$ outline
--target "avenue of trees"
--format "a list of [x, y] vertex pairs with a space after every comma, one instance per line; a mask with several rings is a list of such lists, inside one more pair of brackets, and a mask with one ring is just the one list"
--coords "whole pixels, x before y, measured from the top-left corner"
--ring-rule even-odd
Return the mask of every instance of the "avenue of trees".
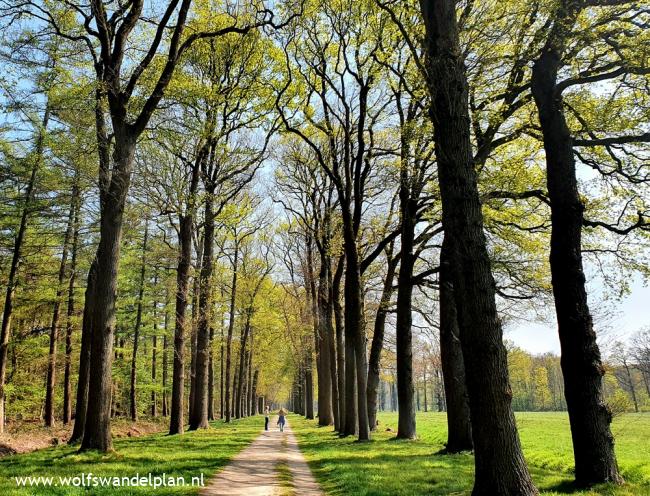
[[[626, 295], [631, 280], [648, 276], [650, 229], [650, 79], [650, 11], [639, 2], [623, 0], [464, 1], [448, 0], [293, 0], [270, 2], [103, 0], [0, 0], [0, 105], [0, 282], [4, 293], [0, 347], [0, 423], [38, 417], [47, 426], [74, 423], [70, 440], [84, 450], [112, 451], [111, 418], [168, 417], [171, 435], [258, 413], [265, 404], [284, 404], [342, 435], [370, 441], [379, 410], [398, 410], [398, 439], [417, 438], [416, 410], [447, 412], [447, 452], [474, 451], [476, 495], [537, 494], [520, 447], [514, 410], [568, 410], [577, 484], [624, 483], [618, 471], [610, 422], [617, 412], [646, 409], [650, 403], [650, 338], [647, 329], [602, 351], [599, 298]], [[561, 355], [532, 356], [503, 339], [508, 325], [538, 318], [557, 323]]]

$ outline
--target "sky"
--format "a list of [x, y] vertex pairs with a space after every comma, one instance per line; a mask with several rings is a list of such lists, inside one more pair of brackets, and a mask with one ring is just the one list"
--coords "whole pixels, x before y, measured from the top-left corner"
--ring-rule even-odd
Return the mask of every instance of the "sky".
[[[644, 284], [640, 277], [637, 277], [631, 285], [631, 293], [616, 305], [616, 313], [610, 324], [612, 328], [606, 338], [625, 341], [636, 332], [645, 327], [650, 327], [650, 287]], [[519, 347], [535, 354], [549, 352], [560, 353], [560, 345], [556, 327], [551, 323], [521, 322], [506, 328], [504, 338], [514, 342]], [[596, 331], [598, 334], [598, 322], [596, 318]], [[590, 305], [594, 307], [594, 302], [590, 301]]]

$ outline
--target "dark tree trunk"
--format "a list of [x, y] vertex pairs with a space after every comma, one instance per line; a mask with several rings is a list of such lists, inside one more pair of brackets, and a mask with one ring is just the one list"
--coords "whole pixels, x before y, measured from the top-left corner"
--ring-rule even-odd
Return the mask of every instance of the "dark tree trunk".
[[397, 438], [406, 439], [416, 439], [416, 420], [415, 416], [413, 370], [412, 329], [412, 301], [414, 256], [413, 252], [416, 204], [410, 197], [408, 178], [402, 173], [400, 190], [401, 226], [401, 250], [396, 309], [396, 356], [397, 390], [399, 409]]
[[195, 276], [193, 283], [193, 288], [191, 312], [192, 331], [190, 345], [190, 370], [189, 385], [188, 418], [192, 418], [195, 403], [196, 385], [196, 369], [197, 351], [198, 329], [198, 323], [200, 288], [202, 259], [204, 238], [202, 236], [197, 254], [197, 260], [194, 269]]
[[351, 338], [346, 334], [344, 342], [345, 370], [345, 398], [344, 402], [345, 406], [344, 416], [345, 420], [341, 433], [344, 436], [356, 435], [358, 431], [357, 416], [357, 386], [356, 375], [357, 371], [356, 364], [355, 348]]
[[43, 161], [45, 132], [48, 124], [50, 111], [47, 105], [45, 111], [42, 122], [42, 126], [35, 143], [35, 158], [30, 177], [26, 190], [19, 228], [14, 243], [10, 268], [8, 276], [0, 334], [0, 433], [4, 432], [5, 412], [5, 406], [6, 400], [5, 391], [7, 360], [7, 355], [13, 310], [13, 302], [17, 280], [18, 270], [22, 256], [23, 244], [28, 225], [30, 213], [31, 213], [37, 174]]
[[91, 350], [91, 361], [94, 373], [90, 375], [86, 424], [81, 450], [95, 449], [106, 452], [112, 450], [112, 440], [110, 428], [111, 389], [112, 383], [112, 352], [116, 313], [117, 278], [122, 230], [123, 215], [134, 159], [136, 139], [129, 128], [118, 126], [114, 131], [115, 136], [113, 156], [114, 164], [108, 190], [102, 193], [100, 229], [100, 238], [97, 254], [97, 277], [91, 309], [93, 316], [91, 321], [93, 326]]
[[318, 282], [317, 300], [318, 318], [318, 331], [316, 335], [316, 349], [320, 358], [317, 370], [318, 374], [318, 423], [323, 426], [333, 424], [332, 385], [332, 376], [331, 372], [332, 360], [330, 353], [330, 341], [333, 333], [332, 322], [332, 313], [329, 283], [329, 273], [330, 265], [325, 245], [321, 254]]
[[551, 207], [551, 236], [550, 259], [552, 282], [561, 348], [561, 362], [574, 451], [576, 482], [581, 485], [609, 482], [622, 483], [614, 450], [614, 441], [610, 426], [612, 417], [602, 398], [602, 378], [604, 371], [588, 304], [581, 253], [581, 234], [584, 206], [579, 195], [574, 159], [572, 138], [563, 113], [561, 95], [556, 87], [557, 74], [562, 64], [561, 55], [564, 38], [569, 32], [577, 14], [575, 2], [563, 2], [563, 6], [545, 48], [533, 67], [532, 80], [532, 91], [538, 110], [546, 154], [548, 191]]
[[257, 387], [259, 376], [259, 370], [255, 369], [253, 376], [252, 382], [251, 399], [250, 409], [251, 415], [258, 415], [258, 406]]
[[208, 376], [208, 421], [215, 421], [214, 404], [214, 353], [212, 344], [214, 339], [214, 328], [210, 325], [209, 336], [209, 353]]
[[385, 277], [380, 301], [375, 318], [373, 338], [369, 358], [367, 399], [369, 423], [371, 430], [376, 430], [377, 426], [377, 399], [380, 381], [380, 369], [381, 353], [383, 348], [386, 318], [391, 302], [393, 291], [393, 285], [398, 259], [392, 257], [392, 247], [387, 251], [388, 263], [387, 271]]
[[[158, 413], [156, 388], [157, 376], [157, 348], [158, 344], [157, 329], [157, 308], [158, 304], [155, 300], [153, 303], [153, 326], [152, 346], [151, 377], [152, 381], [151, 402], [151, 413], [152, 417], [157, 417]], [[154, 279], [154, 288], [157, 286], [158, 280], [157, 270]]]
[[65, 279], [70, 240], [73, 233], [75, 219], [77, 196], [77, 178], [75, 178], [75, 184], [73, 188], [67, 225], [63, 240], [62, 253], [58, 274], [57, 287], [51, 322], [46, 387], [46, 391], [44, 411], [44, 422], [46, 427], [52, 427], [54, 424], [54, 399], [56, 380], [56, 369], [58, 338], [59, 334], [58, 329], [61, 303], [65, 289]]
[[[449, 251], [448, 241], [444, 240], [440, 256], [439, 295], [440, 321], [440, 353], [447, 409], [447, 416], [448, 434], [446, 446], [446, 451], [450, 453], [457, 453], [463, 451], [471, 451], [473, 447], [469, 405], [465, 379], [465, 368], [459, 336], [458, 322], [451, 278], [451, 270], [448, 249]], [[439, 409], [442, 404], [439, 400]]]
[[79, 229], [81, 201], [79, 189], [77, 184], [77, 189], [73, 188], [73, 197], [76, 197], [75, 205], [73, 238], [71, 249], [71, 258], [69, 276], [67, 310], [66, 335], [66, 349], [64, 375], [63, 423], [66, 425], [72, 420], [72, 394], [71, 377], [72, 373], [71, 369], [72, 365], [72, 336], [74, 329], [73, 320], [75, 312], [75, 289], [77, 266], [77, 256], [79, 240]]
[[235, 394], [236, 399], [235, 418], [242, 418], [242, 413], [241, 409], [243, 392], [244, 388], [243, 385], [245, 381], [242, 378], [246, 377], [244, 371], [246, 360], [246, 346], [248, 343], [248, 334], [250, 333], [251, 325], [251, 318], [253, 309], [249, 307], [246, 313], [246, 322], [244, 325], [244, 331], [241, 337], [241, 343], [239, 349], [239, 371], [238, 375], [240, 378]]
[[502, 330], [496, 308], [494, 283], [483, 228], [483, 222], [470, 138], [470, 119], [468, 109], [468, 87], [459, 40], [455, 0], [440, 0], [436, 2], [420, 0], [426, 30], [425, 43], [428, 87], [431, 95], [430, 115], [433, 122], [444, 230], [450, 245], [450, 258], [453, 269], [452, 276], [469, 397], [475, 458], [475, 472], [474, 495], [504, 496], [537, 494], [524, 459], [511, 406], [512, 393], [509, 382], [506, 353], [502, 340]]
[[220, 357], [220, 394], [219, 398], [220, 404], [220, 419], [224, 419], [224, 327], [222, 319], [221, 332]]
[[91, 321], [92, 317], [91, 306], [94, 296], [94, 290], [96, 278], [97, 264], [97, 259], [95, 258], [92, 263], [88, 273], [83, 312], [82, 329], [78, 382], [76, 395], [75, 416], [73, 431], [69, 440], [69, 444], [74, 444], [81, 441], [84, 434], [88, 401], [88, 394], [90, 374], [90, 363], [93, 326]]
[[184, 215], [179, 218], [179, 249], [177, 273], [177, 285], [175, 301], [175, 328], [173, 358], [173, 367], [172, 390], [170, 418], [170, 429], [169, 434], [182, 434], [184, 430], [184, 416], [185, 346], [186, 313], [188, 301], [189, 279], [192, 251], [192, 240], [193, 220], [192, 215]]
[[224, 399], [225, 413], [225, 421], [230, 423], [231, 417], [231, 407], [230, 403], [231, 385], [231, 365], [232, 341], [235, 324], [235, 309], [237, 288], [239, 249], [238, 241], [235, 241], [235, 250], [233, 262], [233, 273], [231, 287], [231, 293], [229, 313], [229, 320], [226, 343], [226, 359], [225, 382], [225, 395]]
[[[354, 351], [354, 363], [355, 367], [357, 411], [356, 420], [359, 440], [370, 440], [370, 432], [368, 422], [367, 399], [367, 373], [366, 340], [365, 325], [363, 313], [363, 300], [361, 284], [361, 277], [354, 224], [350, 214], [349, 206], [343, 208], [344, 238], [344, 248], [346, 259], [345, 281], [344, 286], [345, 312], [344, 311], [346, 345], [350, 344]], [[348, 396], [346, 400], [346, 407], [349, 411], [347, 419], [351, 419], [353, 407]], [[348, 434], [350, 430], [346, 419], [346, 429]], [[351, 363], [346, 360], [346, 364]]]
[[206, 194], [203, 245], [203, 255], [200, 274], [197, 335], [196, 350], [196, 369], [194, 383], [194, 404], [190, 411], [190, 429], [194, 430], [209, 427], [208, 420], [208, 399], [210, 340], [209, 332], [211, 287], [213, 266], [213, 251], [215, 226], [214, 209], [214, 189], [209, 189]]
[[177, 285], [175, 299], [175, 321], [173, 359], [172, 394], [170, 412], [170, 426], [169, 435], [184, 433], [185, 361], [185, 343], [187, 323], [187, 310], [189, 286], [189, 277], [192, 255], [192, 242], [196, 201], [196, 194], [200, 177], [200, 166], [203, 155], [199, 154], [192, 166], [192, 173], [188, 191], [186, 213], [179, 215], [179, 246], [177, 272]]
[[246, 415], [248, 416], [252, 415], [252, 410], [251, 406], [253, 395], [253, 337], [251, 332], [250, 350], [247, 369], [248, 371], [247, 399], [246, 404]]
[[142, 322], [143, 304], [146, 269], [146, 259], [148, 236], [148, 221], [145, 219], [145, 229], [142, 250], [138, 298], [136, 314], [136, 319], [133, 338], [133, 344], [130, 379], [130, 414], [132, 421], [136, 422], [138, 417], [137, 406], [137, 393], [136, 389], [137, 379], [137, 357], [139, 346], [140, 334], [140, 330]]
[[250, 307], [246, 313], [246, 320], [243, 333], [241, 337], [240, 351], [238, 371], [238, 376], [240, 379], [237, 385], [237, 388], [234, 394], [236, 399], [235, 418], [242, 418], [241, 404], [242, 405], [243, 386], [245, 377], [244, 370], [245, 366], [247, 342], [250, 329], [250, 321], [252, 310]]
[[167, 391], [168, 373], [168, 338], [166, 333], [168, 328], [167, 324], [168, 318], [166, 313], [165, 320], [165, 334], [163, 338], [162, 375], [162, 416], [166, 418], [169, 414], [168, 399]]
[[334, 315], [336, 338], [336, 361], [338, 384], [338, 410], [339, 424], [337, 429], [340, 433], [345, 431], [345, 415], [346, 377], [345, 360], [343, 312], [340, 301], [340, 290], [341, 282], [344, 270], [344, 256], [339, 259], [332, 283], [332, 300]]

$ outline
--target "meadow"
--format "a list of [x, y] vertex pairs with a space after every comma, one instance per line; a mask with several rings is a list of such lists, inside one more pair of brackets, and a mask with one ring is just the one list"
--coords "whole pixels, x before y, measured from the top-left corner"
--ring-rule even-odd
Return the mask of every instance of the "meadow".
[[[431, 412], [417, 414], [418, 441], [395, 440], [397, 413], [379, 413], [379, 430], [373, 434], [373, 441], [360, 443], [351, 438], [340, 438], [328, 428], [318, 427], [317, 423], [294, 416], [291, 421], [302, 450], [317, 478], [328, 495], [378, 496], [383, 495], [465, 495], [471, 492], [473, 480], [473, 458], [471, 453], [444, 455], [444, 443], [446, 439], [446, 419], [444, 413]], [[523, 449], [535, 482], [541, 493], [547, 495], [610, 495], [615, 496], [650, 495], [650, 414], [626, 414], [614, 419], [612, 429], [615, 436], [618, 462], [626, 481], [625, 486], [600, 485], [585, 491], [572, 485], [572, 448], [567, 414], [559, 412], [545, 413], [527, 412], [516, 414]]]

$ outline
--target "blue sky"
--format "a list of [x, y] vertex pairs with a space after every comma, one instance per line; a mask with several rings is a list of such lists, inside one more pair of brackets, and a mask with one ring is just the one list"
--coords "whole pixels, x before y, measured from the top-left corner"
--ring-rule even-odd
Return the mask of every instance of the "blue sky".
[[[631, 293], [614, 306], [616, 311], [610, 323], [611, 329], [607, 336], [608, 340], [620, 340], [624, 341], [642, 328], [650, 326], [650, 287], [644, 284], [640, 277], [637, 277], [631, 285]], [[535, 353], [553, 352], [559, 354], [560, 346], [556, 327], [550, 323], [516, 323], [505, 330], [505, 338], [511, 340], [518, 346], [530, 352]], [[591, 307], [595, 307], [596, 303], [591, 297], [590, 302]], [[598, 332], [598, 319], [595, 319], [596, 332]]]

